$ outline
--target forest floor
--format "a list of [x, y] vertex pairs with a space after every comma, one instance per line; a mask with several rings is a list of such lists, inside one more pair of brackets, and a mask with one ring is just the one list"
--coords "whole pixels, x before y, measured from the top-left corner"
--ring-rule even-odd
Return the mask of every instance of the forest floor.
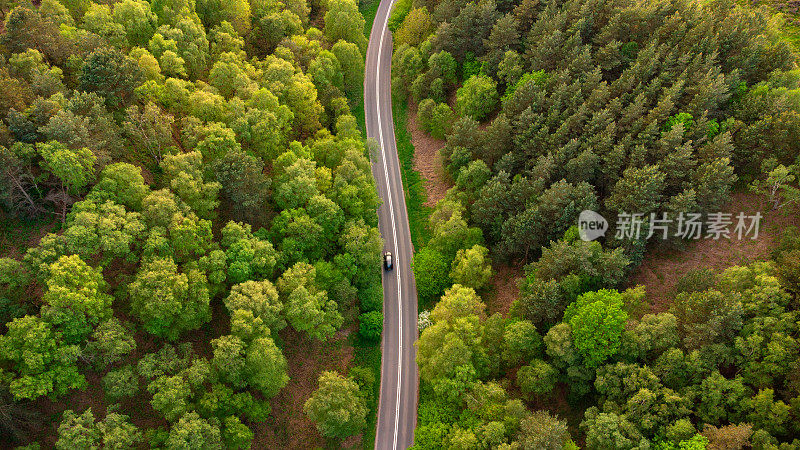
[[[643, 313], [667, 310], [672, 303], [677, 282], [692, 270], [708, 268], [718, 272], [730, 267], [767, 259], [787, 226], [800, 226], [800, 219], [780, 211], [772, 211], [762, 197], [746, 192], [738, 192], [730, 195], [730, 201], [724, 212], [752, 214], [758, 211], [763, 215], [758, 239], [707, 239], [692, 242], [679, 250], [650, 245], [643, 263], [627, 279], [627, 286], [645, 285], [647, 294]], [[414, 169], [420, 174], [427, 198], [426, 206], [433, 207], [453, 184], [446, 175], [439, 152], [446, 141], [434, 139], [420, 129], [417, 117], [417, 105], [408, 101], [406, 126], [414, 148]], [[507, 316], [513, 301], [519, 297], [518, 283], [524, 275], [524, 264], [508, 265], [495, 261], [493, 265], [494, 274], [488, 287], [480, 294], [487, 306], [487, 314], [500, 313]], [[545, 409], [567, 420], [570, 433], [578, 444], [583, 444], [584, 435], [579, 426], [587, 407], [593, 404], [589, 401], [573, 403], [568, 400], [569, 387], [559, 382], [554, 394], [544, 398], [529, 399], [525, 403], [533, 409]], [[779, 26], [781, 37], [788, 41], [796, 52], [800, 46], [800, 3], [789, 3], [782, 10], [793, 19]], [[516, 386], [516, 368], [507, 372], [501, 382], [513, 397], [521, 395]], [[455, 107], [454, 94], [447, 101], [451, 107]], [[778, 0], [756, 0], [762, 2], [778, 2]], [[481, 124], [483, 129], [488, 121]]]
[[[271, 413], [265, 422], [249, 424], [255, 435], [252, 442], [253, 448], [338, 448], [353, 449], [373, 447], [376, 402], [371, 400], [367, 431], [341, 442], [334, 442], [323, 437], [303, 410], [305, 400], [317, 389], [319, 375], [324, 371], [335, 371], [346, 376], [354, 365], [362, 365], [371, 369], [379, 376], [380, 348], [373, 345], [361, 346], [356, 342], [357, 326], [351, 317], [348, 325], [325, 342], [312, 339], [289, 327], [279, 332], [279, 343], [288, 362], [289, 383], [270, 401]], [[104, 417], [109, 403], [102, 386], [102, 373], [88, 368], [83, 371], [88, 381], [87, 388], [72, 390], [67, 396], [55, 401], [43, 397], [33, 405], [40, 416], [39, 426], [31, 430], [31, 436], [48, 448], [54, 444], [62, 413], [69, 408], [80, 413], [90, 407], [97, 417]], [[197, 355], [208, 359], [212, 357], [210, 341], [226, 333], [228, 325], [227, 313], [219, 298], [212, 301], [212, 320], [203, 328], [187, 333], [185, 341], [191, 342]], [[133, 423], [141, 428], [167, 428], [168, 424], [150, 405], [150, 397], [143, 383], [137, 396], [121, 400], [121, 411], [130, 416]], [[142, 331], [135, 334], [137, 349], [128, 358], [134, 363], [146, 353], [156, 351], [160, 346], [159, 340]], [[125, 321], [129, 317], [119, 317]]]
[[[403, 99], [393, 98], [392, 107], [396, 146], [401, 169], [401, 174], [404, 192], [406, 197], [406, 204], [412, 241], [415, 251], [420, 249], [427, 243], [429, 236], [428, 222], [432, 208], [429, 204], [428, 195], [429, 180], [416, 168], [416, 162], [423, 159], [418, 154], [420, 150], [416, 149], [413, 140], [412, 129], [409, 124], [412, 117], [416, 122], [416, 109], [411, 113], [411, 102]], [[424, 134], [417, 126], [417, 133]]]
[[[334, 442], [323, 437], [303, 410], [304, 402], [317, 387], [319, 374], [330, 369], [346, 376], [353, 366], [360, 365], [371, 369], [376, 379], [380, 377], [380, 347], [375, 345], [362, 345], [357, 342], [357, 323], [354, 318], [348, 318], [348, 324], [326, 342], [309, 339], [289, 327], [280, 332], [280, 344], [288, 363], [289, 383], [270, 402], [272, 412], [265, 422], [250, 424], [254, 433], [253, 448], [373, 448], [377, 400], [370, 401], [367, 428], [364, 433], [352, 437], [342, 442]], [[68, 409], [81, 412], [90, 407], [97, 417], [104, 417], [110, 403], [105, 395], [102, 384], [102, 373], [86, 367], [82, 372], [88, 381], [87, 388], [73, 391], [55, 402], [44, 397], [33, 404], [33, 408], [39, 415], [39, 419], [29, 435], [46, 448], [54, 446], [62, 413]], [[37, 246], [47, 233], [61, 233], [61, 222], [50, 218], [31, 220], [9, 217], [0, 210], [0, 257], [9, 257], [20, 260], [28, 248]], [[229, 320], [221, 299], [215, 297], [212, 301], [213, 316], [209, 324], [186, 335], [181, 341], [190, 341], [199, 357], [211, 358], [211, 340], [227, 333]], [[168, 424], [150, 405], [150, 397], [143, 384], [138, 395], [120, 401], [121, 411], [130, 416], [133, 423], [142, 428], [167, 428]], [[161, 345], [151, 336], [141, 332], [136, 334], [137, 350], [129, 356], [133, 363], [146, 353], [156, 351]], [[371, 8], [370, 24], [377, 8], [376, 1]], [[154, 180], [146, 172], [145, 177], [150, 184]], [[377, 398], [377, 382], [372, 396]], [[213, 232], [219, 233], [219, 222]], [[363, 105], [360, 113], [363, 121]], [[106, 270], [117, 270], [109, 266]]]
[[[335, 371], [346, 375], [352, 363], [354, 350], [349, 338], [355, 329], [354, 325], [340, 330], [326, 342], [311, 339], [288, 327], [280, 333], [283, 340], [283, 350], [288, 362], [289, 383], [270, 402], [272, 409], [270, 416], [265, 422], [254, 425], [255, 438], [252, 443], [253, 448], [320, 448], [327, 447], [326, 441], [303, 411], [304, 402], [316, 389], [320, 373], [324, 371]], [[352, 448], [359, 447], [361, 435], [342, 444]]]
[[417, 116], [418, 104], [409, 101], [408, 116], [406, 126], [411, 135], [411, 141], [414, 147], [414, 169], [422, 175], [425, 190], [427, 194], [427, 201], [423, 204], [432, 208], [444, 197], [447, 191], [452, 185], [445, 173], [439, 150], [445, 146], [445, 140], [434, 138], [422, 130]]
[[[654, 246], [649, 247], [643, 262], [629, 277], [626, 286], [644, 285], [646, 289], [646, 306], [642, 313], [666, 311], [673, 301], [677, 283], [690, 271], [707, 268], [719, 272], [729, 267], [768, 260], [771, 252], [775, 247], [785, 229], [790, 226], [800, 227], [800, 217], [784, 210], [773, 211], [762, 196], [746, 192], [738, 192], [731, 195], [731, 200], [724, 210], [736, 216], [740, 212], [750, 215], [760, 212], [762, 216], [758, 238], [754, 240], [747, 238], [740, 240], [732, 235], [732, 239], [699, 239], [679, 249]], [[518, 283], [524, 276], [524, 267], [507, 265], [494, 262], [493, 267], [494, 273], [484, 298], [489, 314], [496, 312], [507, 314], [513, 301], [518, 297]]]
[[523, 267], [512, 266], [495, 262], [492, 266], [494, 272], [490, 282], [487, 295], [483, 296], [487, 307], [487, 313], [490, 315], [496, 312], [502, 313], [505, 317], [509, 314], [512, 302], [517, 299], [519, 292], [518, 283], [524, 276]]
[[21, 259], [27, 249], [37, 245], [43, 236], [58, 229], [61, 224], [56, 220], [39, 219], [33, 220], [27, 220], [9, 216], [0, 210], [0, 257], [8, 257], [16, 259]]
[[[784, 211], [772, 211], [762, 196], [744, 192], [738, 192], [731, 195], [731, 200], [724, 211], [735, 215], [741, 212], [751, 215], [761, 211], [762, 217], [758, 239], [719, 239], [702, 239], [692, 243], [680, 250], [655, 247], [649, 248], [643, 263], [629, 278], [628, 286], [642, 285], [646, 287], [647, 296], [642, 313], [666, 311], [672, 303], [677, 282], [689, 271], [708, 268], [718, 272], [730, 267], [768, 259], [785, 229], [790, 226], [800, 226], [800, 216]], [[489, 287], [481, 294], [487, 306], [487, 315], [499, 312], [507, 316], [512, 303], [519, 295], [518, 284], [524, 275], [524, 267], [501, 264], [496, 262], [493, 266], [494, 273]], [[545, 409], [567, 420], [571, 435], [581, 444], [584, 436], [579, 426], [588, 403], [570, 403], [567, 399], [568, 386], [559, 383], [555, 395], [526, 402], [531, 409]], [[516, 374], [513, 370], [506, 373], [505, 384], [510, 392], [514, 392]]]
[[677, 282], [690, 271], [705, 268], [718, 272], [732, 266], [749, 264], [753, 262], [769, 259], [770, 253], [779, 240], [783, 231], [790, 226], [800, 226], [800, 216], [789, 214], [788, 210], [772, 211], [763, 197], [752, 193], [739, 192], [733, 194], [729, 203], [724, 212], [733, 213], [734, 217], [740, 212], [750, 215], [760, 212], [763, 216], [758, 236], [755, 240], [747, 238], [740, 240], [732, 234], [731, 239], [701, 239], [691, 243], [682, 249], [650, 248], [642, 264], [631, 276], [628, 282], [629, 286], [642, 285], [646, 286], [647, 298], [646, 303], [650, 305], [650, 312], [659, 312], [667, 310], [673, 301]]

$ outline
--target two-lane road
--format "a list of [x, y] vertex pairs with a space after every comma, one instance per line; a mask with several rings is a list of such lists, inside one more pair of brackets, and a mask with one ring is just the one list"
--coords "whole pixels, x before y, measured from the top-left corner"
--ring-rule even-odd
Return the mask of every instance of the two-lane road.
[[381, 0], [371, 32], [366, 58], [364, 96], [367, 136], [378, 141], [381, 151], [373, 156], [372, 169], [382, 203], [378, 212], [380, 232], [385, 242], [385, 248], [394, 255], [395, 269], [383, 273], [384, 305], [384, 326], [382, 344], [382, 362], [380, 396], [376, 432], [376, 449], [405, 449], [412, 445], [417, 412], [418, 380], [414, 343], [417, 338], [417, 298], [414, 278], [410, 266], [413, 250], [393, 126], [390, 83], [391, 73], [392, 38], [386, 25], [394, 0]]

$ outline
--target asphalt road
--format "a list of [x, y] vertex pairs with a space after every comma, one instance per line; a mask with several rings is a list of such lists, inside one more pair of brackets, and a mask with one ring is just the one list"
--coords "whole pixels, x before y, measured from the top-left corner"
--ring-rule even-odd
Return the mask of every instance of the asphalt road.
[[417, 338], [417, 299], [415, 282], [410, 266], [413, 250], [393, 126], [390, 79], [391, 71], [392, 37], [387, 27], [388, 16], [394, 0], [381, 0], [370, 35], [365, 68], [364, 98], [367, 136], [376, 139], [381, 148], [377, 155], [372, 155], [372, 169], [382, 203], [379, 209], [379, 228], [385, 243], [385, 250], [391, 251], [394, 256], [395, 265], [393, 270], [383, 272], [384, 306], [384, 321], [380, 396], [376, 430], [376, 449], [405, 449], [412, 445], [417, 414], [418, 380], [414, 343]]

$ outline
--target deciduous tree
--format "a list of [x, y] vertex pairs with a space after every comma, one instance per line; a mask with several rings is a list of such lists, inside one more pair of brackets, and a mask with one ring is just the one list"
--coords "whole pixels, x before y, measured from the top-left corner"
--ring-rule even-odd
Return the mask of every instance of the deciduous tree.
[[33, 399], [46, 395], [57, 397], [64, 395], [71, 389], [84, 387], [87, 383], [76, 364], [80, 351], [79, 346], [65, 344], [60, 333], [53, 330], [52, 326], [38, 317], [28, 315], [14, 320], [7, 325], [8, 330], [5, 335], [0, 336], [0, 358], [12, 364], [7, 376], [10, 381], [9, 390], [16, 400]]
[[568, 307], [565, 313], [565, 321], [568, 321], [572, 328], [575, 347], [582, 356], [586, 365], [590, 367], [596, 367], [619, 350], [621, 337], [628, 315], [622, 308], [623, 304], [621, 295], [615, 291], [604, 290], [584, 294], [573, 304]]
[[306, 402], [303, 409], [324, 436], [335, 438], [344, 438], [359, 433], [366, 425], [366, 417], [367, 409], [364, 399], [359, 393], [358, 385], [348, 377], [344, 377], [334, 372], [326, 371], [320, 375], [318, 388]]
[[191, 270], [187, 273], [179, 272], [176, 264], [170, 258], [156, 258], [145, 262], [128, 288], [131, 299], [133, 314], [142, 321], [146, 330], [153, 334], [175, 341], [183, 332], [197, 328], [210, 319], [208, 284], [204, 273], [196, 270]]
[[364, 70], [364, 63], [362, 54], [357, 44], [343, 40], [339, 40], [332, 46], [331, 51], [341, 65], [343, 73], [343, 85], [345, 90], [349, 96], [357, 95], [363, 84]]
[[328, 5], [328, 10], [325, 15], [324, 22], [324, 33], [327, 40], [334, 43], [340, 40], [342, 40], [356, 44], [362, 53], [366, 51], [367, 41], [363, 31], [365, 21], [361, 14], [355, 1], [351, 0], [333, 0]]
[[167, 448], [221, 448], [223, 445], [221, 432], [219, 426], [218, 421], [214, 419], [209, 420], [203, 419], [197, 412], [192, 411], [185, 414], [171, 427], [166, 444]]
[[144, 46], [150, 39], [155, 31], [157, 20], [156, 16], [152, 11], [148, 2], [140, 0], [125, 0], [113, 5], [112, 19], [124, 28], [128, 43], [131, 47], [136, 46]]
[[565, 421], [561, 420], [545, 411], [536, 411], [526, 418], [520, 423], [520, 432], [519, 441], [523, 448], [538, 448], [552, 450], [562, 449], [569, 440], [569, 434]]
[[492, 277], [491, 261], [488, 257], [488, 249], [482, 246], [476, 244], [471, 248], [458, 250], [456, 257], [451, 267], [450, 277], [455, 284], [459, 284], [476, 289], [480, 289], [486, 286]]
[[558, 379], [558, 372], [554, 367], [542, 360], [538, 359], [534, 359], [531, 363], [520, 368], [517, 372], [517, 384], [525, 395], [546, 395], [552, 392]]
[[297, 263], [281, 275], [277, 283], [278, 291], [285, 300], [286, 308], [286, 316], [289, 322], [295, 329], [306, 332], [312, 337], [323, 340], [327, 339], [343, 324], [343, 318], [339, 312], [335, 301], [329, 299], [326, 291], [320, 291], [315, 283], [316, 271], [313, 266], [306, 263]]
[[58, 438], [55, 444], [55, 448], [62, 450], [77, 448], [95, 448], [99, 447], [110, 448], [132, 448], [142, 444], [145, 440], [142, 432], [130, 422], [128, 417], [114, 412], [108, 413], [104, 419], [96, 422], [91, 407], [78, 416], [72, 409], [64, 412], [62, 421], [58, 428]]
[[127, 163], [114, 163], [105, 167], [101, 173], [98, 181], [86, 197], [99, 205], [108, 199], [119, 205], [122, 205], [133, 211], [140, 211], [142, 207], [142, 202], [144, 198], [150, 191], [141, 174], [141, 169]]
[[83, 356], [91, 360], [95, 367], [104, 368], [119, 361], [126, 355], [135, 350], [137, 346], [134, 338], [132, 332], [116, 318], [112, 317], [99, 325], [93, 332], [84, 352]]
[[42, 298], [46, 304], [42, 311], [43, 317], [61, 331], [66, 341], [70, 343], [82, 343], [91, 332], [94, 326], [111, 317], [112, 313], [111, 305], [112, 297], [106, 293], [107, 285], [102, 276], [102, 272], [87, 265], [76, 255], [61, 257], [51, 265], [47, 282], [47, 290]]
[[278, 331], [286, 326], [286, 322], [284, 318], [284, 306], [280, 300], [277, 290], [269, 280], [254, 281], [250, 280], [236, 285], [231, 288], [231, 292], [225, 300], [225, 304], [229, 311], [244, 310], [251, 311], [254, 317], [260, 318], [267, 327], [271, 330]]
[[116, 49], [105, 47], [94, 51], [86, 59], [83, 65], [79, 79], [80, 89], [89, 92], [96, 92], [105, 99], [106, 105], [112, 109], [128, 103], [132, 97], [134, 89], [141, 83], [142, 79], [141, 71], [136, 63]]
[[503, 357], [510, 366], [514, 366], [521, 362], [527, 362], [538, 356], [542, 349], [542, 337], [537, 331], [535, 326], [529, 321], [524, 320], [520, 320], [508, 324], [505, 329], [504, 336], [504, 340]]
[[457, 107], [460, 115], [471, 117], [479, 121], [485, 118], [495, 110], [499, 97], [496, 82], [488, 76], [471, 76], [457, 92]]

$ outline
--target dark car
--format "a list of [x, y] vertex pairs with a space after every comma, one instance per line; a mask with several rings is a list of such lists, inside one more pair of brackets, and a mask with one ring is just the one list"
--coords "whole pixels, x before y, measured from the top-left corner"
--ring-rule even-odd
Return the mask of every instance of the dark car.
[[383, 256], [384, 262], [384, 266], [385, 270], [392, 270], [393, 266], [392, 253], [387, 251], [388, 252], [385, 252]]

